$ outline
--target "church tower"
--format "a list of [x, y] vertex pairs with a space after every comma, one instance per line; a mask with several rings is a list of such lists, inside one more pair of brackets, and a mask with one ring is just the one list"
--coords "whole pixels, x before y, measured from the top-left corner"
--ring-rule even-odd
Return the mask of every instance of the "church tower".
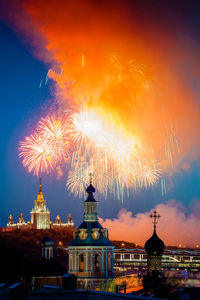
[[90, 179], [90, 184], [87, 188], [86, 191], [88, 195], [87, 199], [84, 202], [84, 212], [83, 221], [79, 227], [73, 230], [73, 239], [71, 244], [68, 248], [69, 258], [69, 268], [68, 272], [73, 274], [77, 276], [77, 287], [85, 289], [94, 289], [100, 287], [100, 286], [113, 278], [113, 250], [114, 246], [110, 242], [108, 238], [108, 229], [103, 228], [98, 221], [97, 207], [97, 203], [93, 195], [95, 190]]
[[144, 276], [143, 280], [143, 284], [144, 288], [153, 288], [160, 284], [164, 282], [164, 278], [161, 272], [162, 255], [163, 255], [165, 247], [164, 243], [158, 236], [156, 230], [156, 226], [160, 217], [160, 216], [155, 209], [152, 214], [149, 216], [152, 218], [154, 226], [154, 230], [153, 234], [150, 239], [147, 240], [145, 244], [145, 250], [147, 254], [147, 275]]
[[44, 200], [44, 199], [41, 187], [41, 177], [40, 179], [39, 190], [37, 198], [34, 203], [34, 207], [31, 212], [31, 220], [32, 228], [35, 229], [49, 229], [50, 227], [50, 213], [48, 209], [46, 207], [46, 200]]

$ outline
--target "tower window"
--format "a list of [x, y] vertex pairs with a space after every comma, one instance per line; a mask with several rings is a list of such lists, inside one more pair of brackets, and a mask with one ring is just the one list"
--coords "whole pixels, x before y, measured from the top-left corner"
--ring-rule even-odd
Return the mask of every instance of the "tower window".
[[99, 272], [99, 254], [95, 254], [95, 261], [94, 268], [95, 272]]
[[111, 254], [109, 252], [108, 257], [108, 271], [111, 271], [112, 268], [111, 265], [112, 267], [111, 262]]
[[79, 272], [83, 272], [84, 270], [84, 256], [85, 255], [81, 254], [79, 256]]

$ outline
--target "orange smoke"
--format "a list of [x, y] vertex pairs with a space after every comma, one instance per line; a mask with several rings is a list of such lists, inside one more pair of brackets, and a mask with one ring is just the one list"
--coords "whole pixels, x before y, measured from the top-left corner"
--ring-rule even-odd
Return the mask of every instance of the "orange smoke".
[[[167, 246], [172, 245], [177, 246], [188, 247], [186, 246], [194, 247], [199, 244], [200, 239], [199, 224], [199, 217], [197, 211], [199, 212], [199, 205], [194, 208], [194, 212], [189, 215], [186, 215], [183, 208], [176, 201], [172, 200], [165, 204], [160, 204], [156, 206], [156, 210], [160, 213], [161, 217], [157, 226], [157, 232], [158, 236], [162, 239]], [[109, 229], [109, 236], [111, 240], [120, 240], [132, 242], [136, 243], [143, 246], [147, 239], [152, 235], [153, 231], [153, 225], [149, 216], [150, 212], [143, 213], [139, 213], [133, 217], [132, 212], [123, 209], [118, 212], [118, 217], [114, 219], [109, 219], [101, 220], [104, 227]]]
[[[69, 105], [81, 106], [82, 104], [90, 106], [118, 118], [128, 134], [136, 134], [146, 144], [153, 149], [163, 170], [182, 168], [186, 162], [197, 159], [200, 147], [199, 130], [199, 119], [200, 107], [185, 71], [190, 70], [190, 80], [200, 75], [194, 66], [195, 54], [183, 49], [182, 43], [187, 43], [187, 37], [181, 30], [181, 24], [173, 24], [168, 28], [162, 19], [150, 13], [155, 8], [150, 6], [145, 9], [144, 1], [100, 1], [63, 1], [49, 0], [48, 2], [36, 0], [24, 1], [12, 19], [20, 32], [30, 39], [33, 46], [35, 55], [50, 65], [52, 70], [48, 75], [56, 81], [56, 91], [55, 96], [62, 111]], [[25, 17], [26, 25], [22, 22]], [[20, 13], [24, 17], [20, 19]], [[183, 65], [187, 66], [184, 70]]]

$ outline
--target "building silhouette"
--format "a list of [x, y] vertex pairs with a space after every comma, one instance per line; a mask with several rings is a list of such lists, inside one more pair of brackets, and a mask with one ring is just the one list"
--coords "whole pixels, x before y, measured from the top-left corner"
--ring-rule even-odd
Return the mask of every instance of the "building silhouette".
[[93, 194], [95, 190], [90, 180], [90, 184], [87, 188], [86, 191], [88, 195], [87, 199], [84, 202], [84, 212], [83, 221], [79, 227], [73, 230], [73, 239], [71, 245], [68, 246], [69, 260], [69, 267], [68, 272], [73, 274], [77, 276], [77, 287], [85, 289], [94, 289], [101, 286], [106, 283], [113, 278], [113, 250], [114, 246], [110, 242], [108, 236], [108, 229], [103, 228], [98, 221], [97, 206], [97, 202], [94, 198]]
[[165, 279], [161, 271], [162, 256], [164, 252], [165, 248], [164, 242], [158, 237], [156, 230], [156, 226], [160, 217], [160, 215], [158, 215], [155, 209], [154, 212], [149, 216], [151, 217], [153, 221], [154, 227], [153, 235], [147, 240], [144, 247], [147, 255], [147, 274], [143, 279], [143, 284], [144, 288], [148, 289], [151, 288], [155, 288], [159, 286], [165, 282]]

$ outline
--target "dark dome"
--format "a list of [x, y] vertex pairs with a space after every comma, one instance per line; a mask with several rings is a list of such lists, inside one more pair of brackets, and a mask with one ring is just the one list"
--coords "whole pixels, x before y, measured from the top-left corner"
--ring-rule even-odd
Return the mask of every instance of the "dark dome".
[[98, 222], [94, 222], [92, 225], [92, 228], [95, 229], [103, 229], [102, 225]]
[[87, 188], [86, 191], [88, 194], [88, 196], [86, 200], [84, 201], [87, 202], [96, 202], [95, 198], [94, 198], [93, 194], [95, 191], [95, 189], [91, 183]]
[[158, 237], [155, 229], [154, 228], [154, 232], [150, 239], [147, 240], [145, 244], [145, 250], [148, 255], [160, 255], [160, 257], [163, 253], [165, 248], [164, 242]]
[[50, 244], [48, 243], [53, 244], [55, 243], [49, 238], [48, 234], [47, 233], [45, 237], [41, 242], [42, 246], [43, 245], [47, 243]]
[[87, 225], [86, 222], [82, 222], [78, 228], [79, 229], [87, 229]]
[[88, 193], [94, 193], [95, 191], [95, 189], [91, 183], [87, 188], [86, 191]]
[[[112, 245], [109, 240], [108, 236], [104, 236], [103, 231], [100, 229], [104, 229], [103, 228], [99, 222], [84, 222], [79, 226], [78, 231], [70, 246], [112, 246]], [[86, 238], [82, 239], [80, 238], [79, 234], [81, 230], [82, 229], [87, 229], [86, 234], [87, 232]], [[99, 238], [95, 239], [92, 236], [93, 230], [95, 229], [99, 229]]]

